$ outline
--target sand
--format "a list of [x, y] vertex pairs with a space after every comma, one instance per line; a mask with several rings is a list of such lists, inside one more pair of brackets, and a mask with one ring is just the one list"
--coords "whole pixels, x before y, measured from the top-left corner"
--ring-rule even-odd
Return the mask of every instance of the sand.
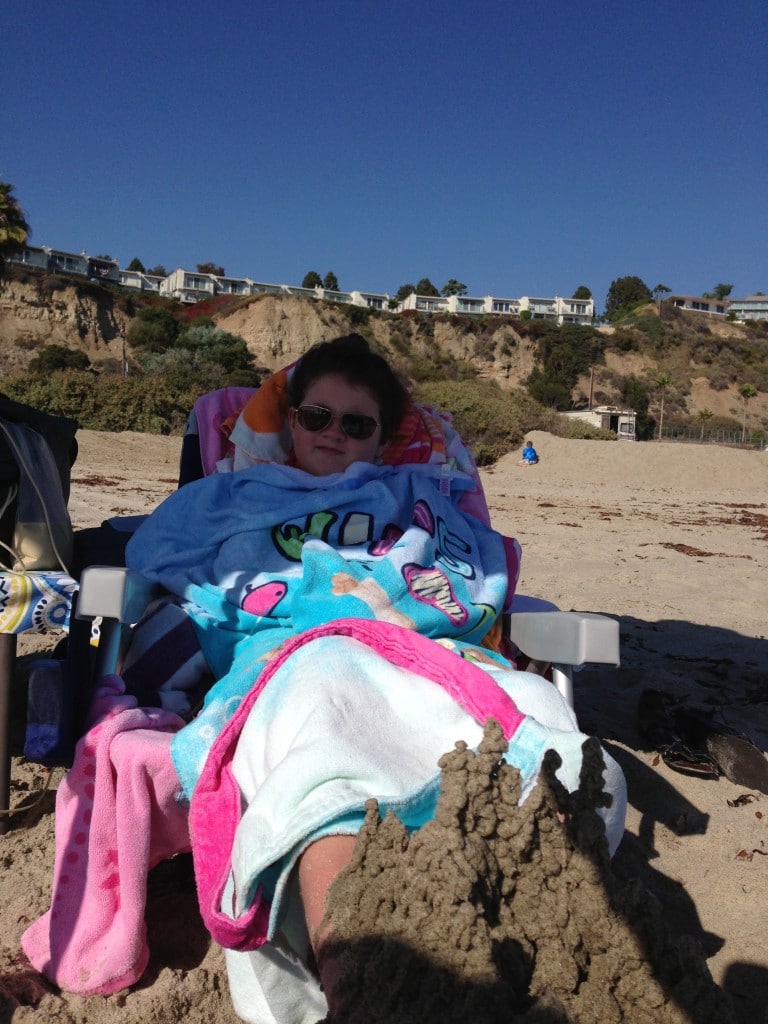
[[[728, 995], [738, 1024], [768, 1022], [768, 947], [763, 934], [768, 886], [768, 796], [727, 780], [691, 777], [670, 769], [636, 722], [640, 694], [652, 687], [663, 692], [671, 708], [698, 710], [749, 736], [764, 751], [768, 745], [768, 648], [765, 619], [768, 548], [768, 453], [705, 446], [568, 441], [533, 433], [541, 464], [518, 470], [511, 455], [483, 474], [495, 526], [520, 538], [524, 552], [521, 591], [554, 600], [560, 607], [607, 613], [621, 620], [622, 667], [587, 667], [575, 677], [575, 703], [582, 730], [599, 736], [627, 774], [630, 801], [626, 836], [608, 872], [604, 890], [651, 892], [662, 910], [653, 928], [670, 931], [665, 941], [681, 941], [695, 978], [702, 963]], [[0, 1021], [103, 1024], [187, 1020], [195, 1024], [237, 1021], [229, 1003], [222, 952], [207, 940], [197, 913], [187, 857], [158, 867], [151, 876], [148, 921], [152, 958], [146, 976], [135, 990], [107, 998], [84, 999], [54, 991], [19, 956], [18, 939], [26, 924], [48, 908], [53, 857], [54, 792], [61, 771], [50, 774], [16, 756], [14, 760], [12, 804], [25, 806], [49, 783], [51, 788], [28, 813], [14, 817], [10, 833], [0, 839], [0, 903], [4, 926], [0, 943]], [[106, 516], [148, 511], [176, 486], [179, 439], [81, 431], [70, 506], [75, 527], [97, 525]], [[50, 650], [52, 638], [21, 638], [22, 652]], [[711, 1019], [709, 1002], [677, 1018], [701, 1024]], [[14, 750], [22, 750], [21, 719], [16, 720]], [[565, 1019], [553, 1001], [549, 1021]], [[575, 1011], [562, 992], [556, 997], [571, 1015]], [[24, 671], [19, 674], [19, 707], [23, 699]], [[613, 1019], [597, 1014], [583, 1020]]]
[[587, 1021], [668, 1024], [731, 1024], [735, 1019], [729, 997], [715, 985], [702, 954], [688, 938], [675, 937], [664, 921], [662, 909], [641, 884], [625, 885], [611, 871], [604, 830], [595, 810], [609, 799], [602, 791], [603, 756], [597, 738], [586, 741], [579, 789], [568, 795], [554, 774], [561, 761], [553, 751], [545, 758], [538, 785], [521, 807], [519, 773], [500, 759], [507, 749], [499, 724], [489, 719], [477, 756], [462, 743], [441, 759], [442, 789], [435, 818], [409, 838], [393, 814], [381, 821], [376, 801], [371, 801], [350, 867], [338, 876], [329, 894], [331, 943], [323, 947], [320, 958], [333, 957], [340, 975], [328, 1021], [360, 1021], [369, 1024], [440, 1022], [444, 1024], [548, 1024]]

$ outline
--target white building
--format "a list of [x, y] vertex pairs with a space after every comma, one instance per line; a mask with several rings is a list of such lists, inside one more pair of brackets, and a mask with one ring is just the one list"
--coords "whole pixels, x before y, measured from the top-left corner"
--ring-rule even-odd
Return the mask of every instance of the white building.
[[453, 313], [471, 315], [519, 316], [523, 313], [529, 313], [531, 319], [546, 319], [558, 324], [571, 323], [591, 325], [594, 315], [594, 299], [567, 299], [557, 296], [550, 298], [524, 296], [520, 298], [502, 298], [489, 295], [481, 298], [462, 295], [442, 296], [422, 296], [412, 292], [398, 305], [398, 311], [411, 310], [430, 313]]
[[569, 418], [584, 421], [599, 429], [604, 429], [612, 431], [617, 434], [618, 439], [631, 440], [636, 440], [636, 412], [631, 409], [607, 405], [581, 410], [574, 410], [560, 414]]
[[710, 299], [698, 296], [678, 295], [671, 295], [665, 301], [679, 308], [712, 315], [718, 317], [725, 317], [729, 311], [730, 303], [728, 299]]
[[737, 320], [768, 320], [768, 296], [760, 293], [743, 298], [733, 298], [729, 300], [729, 312], [734, 315]]

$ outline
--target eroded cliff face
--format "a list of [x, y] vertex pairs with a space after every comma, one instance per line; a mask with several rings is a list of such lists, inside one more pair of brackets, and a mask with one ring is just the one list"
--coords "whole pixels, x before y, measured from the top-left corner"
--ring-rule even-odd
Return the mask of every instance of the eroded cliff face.
[[375, 340], [396, 360], [399, 355], [427, 355], [436, 348], [451, 357], [471, 363], [483, 377], [496, 380], [503, 386], [519, 386], [533, 369], [534, 349], [529, 339], [520, 338], [510, 324], [503, 324], [490, 328], [475, 321], [465, 320], [427, 322], [431, 329], [427, 334], [418, 321], [395, 315], [371, 316], [365, 324], [356, 324], [346, 313], [348, 307], [291, 296], [266, 295], [231, 312], [218, 314], [215, 318], [217, 326], [245, 339], [260, 366], [275, 370], [295, 360], [311, 345], [353, 331], [359, 331]]
[[112, 290], [88, 284], [59, 286], [60, 279], [42, 278], [25, 281], [0, 277], [0, 371], [5, 375], [24, 371], [30, 361], [44, 346], [56, 344], [85, 352], [96, 367], [109, 361], [121, 359], [127, 329], [132, 319]]
[[[298, 359], [312, 344], [357, 330], [376, 342], [407, 377], [418, 360], [440, 366], [454, 359], [471, 364], [482, 378], [495, 381], [503, 388], [523, 387], [534, 366], [535, 342], [517, 333], [514, 324], [499, 319], [486, 321], [458, 317], [429, 319], [385, 313], [366, 318], [364, 310], [288, 295], [263, 295], [214, 314], [215, 325], [244, 339], [262, 371], [274, 371]], [[28, 275], [26, 279], [0, 278], [0, 378], [24, 372], [32, 358], [46, 345], [59, 344], [85, 353], [96, 370], [120, 372], [124, 358], [133, 359], [126, 338], [130, 323], [150, 297], [89, 282], [69, 283], [65, 278]], [[657, 371], [656, 364], [646, 351], [620, 353], [609, 351], [604, 366], [597, 366], [593, 383], [587, 375], [577, 382], [573, 397], [589, 395], [591, 382], [598, 402], [621, 402], [618, 382], [629, 373], [642, 378]], [[705, 377], [693, 378], [687, 403], [690, 413], [705, 407], [717, 415], [740, 421], [743, 411], [736, 384], [714, 391]], [[760, 394], [749, 409], [756, 422], [768, 415], [768, 398]]]
[[230, 313], [219, 313], [214, 318], [217, 327], [243, 338], [260, 366], [274, 371], [294, 361], [313, 344], [350, 332], [350, 325], [341, 307], [292, 296], [264, 295]]
[[[259, 367], [272, 371], [295, 361], [313, 344], [357, 330], [379, 343], [394, 360], [421, 356], [433, 362], [436, 348], [443, 357], [469, 362], [486, 378], [497, 380], [504, 387], [520, 386], [533, 368], [535, 350], [529, 339], [518, 336], [510, 324], [487, 324], [461, 319], [427, 321], [387, 314], [359, 321], [349, 307], [287, 295], [265, 295], [213, 316], [218, 327], [244, 338]], [[126, 337], [131, 321], [146, 297], [86, 282], [69, 284], [60, 278], [34, 277], [28, 279], [0, 278], [0, 373], [6, 375], [24, 372], [30, 361], [45, 345], [60, 345], [85, 352], [95, 369], [120, 369], [124, 355], [131, 359], [130, 347], [126, 348]]]

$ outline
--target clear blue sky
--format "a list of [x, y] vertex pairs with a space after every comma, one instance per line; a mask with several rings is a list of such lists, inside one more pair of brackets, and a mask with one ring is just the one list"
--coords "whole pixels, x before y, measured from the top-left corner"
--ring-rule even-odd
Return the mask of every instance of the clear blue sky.
[[586, 283], [601, 311], [611, 280], [636, 273], [649, 285], [697, 295], [721, 282], [734, 284], [733, 296], [768, 290], [768, 34], [764, 0], [664, 4], [655, 0], [517, 0], [433, 3], [224, 0], [217, 2], [5, 0], [0, 65], [0, 180], [10, 181], [31, 225], [34, 244], [112, 256], [172, 268], [214, 260], [234, 276], [297, 285], [308, 270], [335, 271], [342, 288], [394, 293], [401, 284], [428, 276], [439, 289], [452, 276], [466, 283], [470, 295], [568, 295]]

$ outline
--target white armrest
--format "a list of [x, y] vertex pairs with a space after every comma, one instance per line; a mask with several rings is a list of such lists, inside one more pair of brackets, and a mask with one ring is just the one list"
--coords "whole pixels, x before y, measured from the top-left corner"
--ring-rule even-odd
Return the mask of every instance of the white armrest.
[[531, 659], [557, 664], [579, 666], [588, 663], [620, 665], [619, 640], [619, 622], [609, 617], [594, 613], [580, 612], [546, 611], [542, 612], [514, 612], [509, 617], [509, 637], [516, 646]]
[[136, 572], [123, 567], [89, 566], [82, 572], [75, 614], [78, 619], [101, 618], [98, 648], [94, 667], [95, 679], [118, 671], [124, 642], [130, 631], [129, 627], [140, 619], [152, 597], [158, 592], [158, 587]]
[[158, 588], [140, 574], [124, 567], [90, 566], [82, 571], [75, 616], [80, 619], [88, 619], [98, 617], [113, 619], [121, 623], [135, 623], [140, 618], [149, 602]]
[[619, 622], [599, 613], [550, 611], [514, 612], [507, 617], [509, 638], [521, 652], [534, 661], [551, 665], [552, 681], [567, 703], [573, 707], [573, 669], [588, 663], [620, 665], [619, 641]]

